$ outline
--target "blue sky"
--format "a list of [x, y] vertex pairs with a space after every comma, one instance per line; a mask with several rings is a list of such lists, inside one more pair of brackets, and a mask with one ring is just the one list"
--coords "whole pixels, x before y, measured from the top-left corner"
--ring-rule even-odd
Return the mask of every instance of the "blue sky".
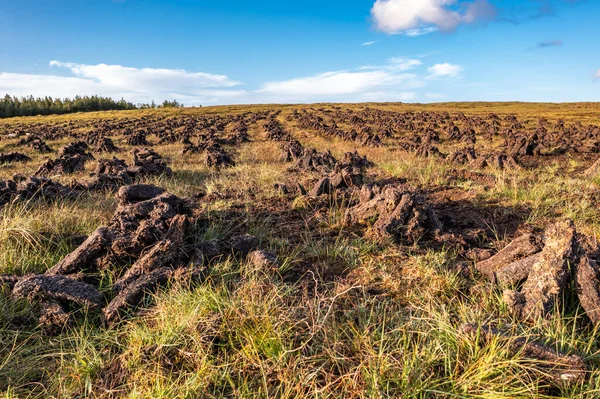
[[0, 0], [0, 94], [62, 97], [80, 94], [99, 94], [141, 102], [176, 99], [187, 105], [206, 105], [239, 103], [399, 101], [413, 102], [460, 101], [600, 101], [600, 53], [599, 48], [600, 0], [308, 0], [296, 1], [254, 0]]

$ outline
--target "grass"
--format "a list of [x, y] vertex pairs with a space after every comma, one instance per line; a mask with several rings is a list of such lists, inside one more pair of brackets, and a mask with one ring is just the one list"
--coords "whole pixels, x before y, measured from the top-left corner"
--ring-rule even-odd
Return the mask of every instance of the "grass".
[[9, 273], [24, 274], [34, 272], [41, 273], [55, 264], [75, 248], [73, 239], [90, 233], [108, 220], [109, 216], [106, 210], [112, 208], [112, 202], [109, 198], [100, 203], [87, 198], [82, 198], [75, 202], [55, 202], [48, 204], [38, 201], [19, 203], [4, 206], [0, 211], [0, 273]]
[[[103, 398], [114, 397], [139, 398], [388, 398], [600, 398], [600, 351], [597, 328], [590, 326], [580, 308], [567, 302], [548, 319], [526, 324], [513, 319], [503, 302], [499, 290], [469, 270], [474, 269], [450, 247], [424, 249], [416, 245], [370, 240], [343, 220], [351, 199], [341, 194], [328, 199], [287, 198], [275, 190], [275, 183], [311, 185], [320, 175], [288, 171], [290, 165], [280, 161], [277, 144], [266, 140], [259, 124], [250, 127], [251, 142], [228, 149], [237, 165], [221, 170], [207, 168], [201, 155], [179, 156], [182, 144], [156, 145], [154, 150], [170, 159], [173, 175], [145, 179], [183, 197], [204, 193], [213, 198], [201, 205], [202, 224], [198, 226], [198, 240], [225, 238], [244, 231], [258, 236], [262, 247], [278, 254], [280, 269], [261, 270], [243, 260], [230, 257], [213, 263], [204, 283], [169, 286], [146, 301], [143, 312], [110, 329], [103, 326], [94, 315], [77, 314], [75, 324], [58, 337], [47, 336], [36, 325], [36, 304], [11, 299], [7, 289], [0, 290], [0, 398]], [[573, 157], [516, 171], [486, 170], [472, 171], [431, 158], [423, 159], [397, 149], [393, 141], [380, 148], [357, 148], [376, 164], [366, 177], [369, 182], [384, 178], [404, 178], [409, 186], [429, 195], [445, 194], [479, 209], [492, 203], [505, 210], [527, 209], [524, 225], [540, 228], [557, 216], [573, 218], [579, 231], [596, 238], [600, 233], [598, 214], [598, 179], [581, 176], [590, 160]], [[73, 239], [107, 223], [116, 207], [113, 194], [94, 194], [63, 202], [37, 202], [8, 204], [0, 210], [0, 274], [42, 273], [74, 249]], [[232, 106], [195, 109], [134, 111], [4, 120], [0, 124], [116, 118], [133, 119], [143, 116], [211, 115], [282, 109], [279, 119], [295, 138], [321, 151], [329, 148], [338, 159], [357, 144], [321, 136], [285, 120], [288, 113], [303, 106]], [[426, 105], [372, 104], [368, 107], [398, 111], [462, 111], [470, 115], [514, 114], [525, 120], [541, 117], [599, 124], [597, 104], [573, 104], [466, 103]], [[511, 342], [521, 337], [542, 340], [560, 351], [582, 354], [591, 370], [585, 383], [559, 387], [550, 384], [538, 364], [511, 350]], [[461, 331], [463, 323], [497, 324], [510, 330], [510, 337], [484, 340]], [[11, 166], [0, 167], [0, 178], [5, 179], [16, 173], [31, 174], [46, 156], [37, 155], [20, 170]], [[456, 169], [486, 174], [489, 184], [453, 174]], [[511, 238], [497, 231], [486, 247], [500, 246]], [[57, 179], [65, 184], [88, 175], [95, 163], [88, 163], [86, 172]], [[113, 137], [123, 151], [115, 156], [128, 159], [129, 148], [120, 137]], [[16, 139], [2, 139], [1, 151], [15, 150]], [[55, 150], [67, 141], [47, 141]], [[348, 104], [347, 108], [360, 110], [366, 105]]]

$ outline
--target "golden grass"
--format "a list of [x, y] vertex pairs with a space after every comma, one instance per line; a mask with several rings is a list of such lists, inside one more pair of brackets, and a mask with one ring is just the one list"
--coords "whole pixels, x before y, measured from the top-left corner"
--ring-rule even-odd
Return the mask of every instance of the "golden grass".
[[[198, 194], [228, 194], [205, 206], [209, 224], [200, 233], [205, 238], [228, 236], [232, 222], [220, 215], [234, 209], [246, 211], [243, 226], [261, 238], [261, 246], [275, 251], [282, 262], [280, 270], [259, 270], [233, 257], [214, 265], [209, 278], [203, 284], [174, 286], [157, 293], [146, 313], [109, 330], [92, 317], [78, 314], [75, 326], [57, 338], [46, 337], [35, 326], [35, 309], [29, 304], [11, 299], [7, 292], [0, 292], [0, 391], [5, 398], [28, 397], [235, 398], [395, 398], [584, 398], [600, 396], [600, 352], [597, 329], [587, 326], [579, 308], [559, 309], [552, 318], [532, 324], [520, 324], [509, 315], [498, 290], [481, 279], [466, 277], [456, 265], [461, 261], [451, 249], [428, 250], [370, 241], [348, 230], [342, 219], [347, 203], [337, 197], [316, 215], [310, 215], [315, 202], [302, 196], [288, 202], [287, 209], [309, 215], [295, 242], [271, 229], [272, 218], [251, 214], [272, 202], [282, 201], [273, 184], [293, 180], [314, 181], [318, 175], [290, 175], [287, 164], [279, 161], [277, 144], [267, 141], [259, 127], [250, 128], [252, 142], [230, 149], [237, 166], [220, 170], [207, 169], [201, 156], [180, 156], [181, 144], [155, 146], [155, 150], [170, 159], [174, 176], [145, 179], [183, 197]], [[324, 138], [285, 122], [292, 135], [308, 146], [331, 151], [338, 158], [356, 149], [376, 164], [367, 179], [398, 177], [418, 189], [445, 188], [476, 202], [494, 201], [499, 205], [529, 209], [528, 224], [540, 228], [552, 217], [573, 217], [580, 231], [597, 237], [600, 233], [597, 206], [598, 180], [580, 175], [584, 162], [572, 160], [566, 169], [553, 165], [511, 172], [492, 170], [479, 171], [493, 176], [490, 188], [470, 179], [456, 180], [449, 173], [456, 168], [437, 159], [423, 159], [391, 147], [365, 148], [337, 139]], [[89, 233], [109, 220], [116, 206], [111, 193], [51, 204], [39, 202], [6, 206], [0, 212], [0, 273], [44, 272], [72, 249], [70, 237]], [[587, 382], [576, 386], [550, 388], [538, 367], [524, 356], [510, 352], [510, 341], [498, 339], [483, 344], [459, 330], [463, 322], [509, 326], [514, 337], [542, 337], [560, 350], [581, 353], [592, 368]], [[457, 104], [348, 104], [353, 110], [368, 107], [398, 111], [446, 111], [480, 115], [516, 113], [521, 119], [549, 118], [600, 124], [600, 104], [461, 103]], [[281, 122], [287, 113], [304, 106], [267, 106], [259, 105], [94, 113], [52, 117], [20, 118], [0, 121], [0, 132], [5, 124], [113, 118], [215, 114], [282, 109]], [[46, 157], [33, 154], [34, 160], [20, 167], [1, 166], [0, 179], [18, 173], [29, 175]], [[58, 178], [63, 183], [86, 176], [95, 167], [92, 161], [84, 173]], [[129, 147], [117, 138], [116, 145], [124, 150], [115, 156], [128, 158]], [[2, 141], [1, 151], [14, 150], [15, 139]], [[16, 328], [10, 322], [18, 317], [32, 322]], [[66, 142], [47, 142], [55, 150]]]

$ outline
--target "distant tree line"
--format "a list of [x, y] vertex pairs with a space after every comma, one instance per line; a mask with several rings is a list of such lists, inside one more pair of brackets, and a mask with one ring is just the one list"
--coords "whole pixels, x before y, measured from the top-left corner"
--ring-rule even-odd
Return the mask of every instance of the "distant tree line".
[[18, 98], [7, 94], [4, 98], [0, 98], [0, 118], [6, 118], [10, 117], [61, 114], [114, 110], [125, 110], [155, 108], [177, 108], [185, 106], [175, 100], [171, 101], [165, 100], [161, 105], [156, 105], [154, 101], [150, 104], [135, 104], [122, 99], [118, 101], [108, 97], [94, 96], [77, 96], [72, 99], [68, 98], [63, 99], [50, 97], [38, 98], [31, 96]]
[[180, 108], [184, 107], [184, 105], [176, 100], [172, 100], [172, 101], [165, 100], [162, 104], [158, 105], [153, 101], [149, 104], [140, 104], [139, 103], [138, 108], [143, 109], [166, 108]]

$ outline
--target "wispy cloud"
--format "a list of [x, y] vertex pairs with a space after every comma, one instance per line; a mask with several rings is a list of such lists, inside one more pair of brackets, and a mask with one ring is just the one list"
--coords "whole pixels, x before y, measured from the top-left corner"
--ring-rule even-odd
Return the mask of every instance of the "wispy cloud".
[[596, 79], [600, 79], [600, 69], [596, 72], [595, 77]]
[[538, 20], [543, 18], [552, 17], [556, 17], [558, 13], [557, 9], [564, 5], [575, 5], [579, 3], [583, 3], [586, 0], [527, 0], [529, 1], [512, 2], [501, 5], [499, 20], [510, 23], [515, 24]]
[[438, 31], [439, 29], [436, 27], [427, 27], [423, 28], [420, 28], [410, 29], [397, 33], [398, 34], [402, 34], [409, 37], [416, 37], [421, 36]]
[[487, 0], [462, 1], [454, 0], [376, 0], [372, 8], [371, 13], [376, 29], [391, 34], [404, 34], [410, 36], [417, 36], [430, 33], [436, 30], [452, 31], [462, 24], [473, 24], [488, 21], [496, 17], [497, 12], [494, 6]]
[[266, 93], [283, 95], [316, 96], [331, 96], [355, 94], [367, 92], [371, 89], [386, 86], [392, 86], [410, 82], [417, 77], [411, 74], [396, 74], [383, 70], [377, 70], [375, 71], [343, 71], [327, 72], [307, 77], [295, 78], [290, 80], [270, 82], [264, 84], [259, 92]]
[[[354, 69], [322, 73], [315, 75], [265, 83], [257, 93], [263, 98], [268, 98], [277, 102], [309, 102], [332, 101], [347, 102], [370, 101], [412, 101], [418, 98], [417, 89], [435, 85], [435, 80], [454, 78], [460, 76], [463, 70], [461, 66], [448, 63], [438, 64], [432, 66], [423, 71], [418, 71], [423, 64], [421, 60], [402, 57], [395, 57], [388, 60], [384, 65], [371, 66], [364, 66]], [[442, 98], [430, 93], [426, 98]]]
[[321, 73], [315, 75], [265, 83], [258, 92], [262, 97], [267, 96], [285, 101], [300, 102], [327, 101], [355, 102], [360, 101], [404, 101], [413, 100], [417, 95], [413, 90], [425, 86], [425, 80], [416, 73], [408, 72], [422, 65], [420, 60], [401, 57], [390, 58], [384, 65], [375, 66], [371, 65], [347, 70]]
[[128, 87], [136, 85], [162, 91], [168, 90], [193, 89], [212, 87], [231, 87], [241, 84], [230, 79], [224, 75], [219, 75], [200, 72], [189, 72], [179, 69], [137, 68], [103, 64], [91, 65], [63, 62], [54, 60], [50, 62], [50, 66], [69, 69], [73, 74], [83, 78], [92, 79], [100, 83], [116, 87]]
[[[382, 65], [360, 67], [265, 82], [253, 90], [241, 89], [241, 83], [224, 75], [187, 71], [179, 69], [137, 68], [118, 65], [98, 64], [93, 65], [58, 61], [49, 62], [49, 72], [59, 69], [66, 71], [68, 76], [64, 74], [38, 74], [0, 73], [0, 94], [7, 93], [18, 96], [33, 96], [72, 97], [78, 95], [97, 95], [124, 98], [135, 103], [177, 99], [187, 105], [197, 105], [257, 103], [304, 103], [328, 101], [334, 102], [393, 101], [412, 101], [419, 98], [418, 89], [431, 86], [434, 93], [435, 80], [456, 77], [462, 73], [462, 66], [446, 63], [438, 64], [425, 68], [421, 59], [394, 56]], [[426, 94], [423, 98], [438, 98], [431, 94]]]
[[376, 43], [375, 41], [368, 41], [361, 44], [363, 46], [370, 46]]
[[429, 93], [425, 93], [425, 97], [429, 99], [437, 100], [441, 99], [446, 98], [446, 96], [445, 94], [437, 93], [433, 93], [427, 92]]
[[394, 57], [389, 59], [385, 65], [376, 65], [378, 66], [370, 65], [366, 65], [359, 68], [361, 70], [377, 70], [400, 71], [407, 71], [413, 69], [422, 65], [422, 62], [419, 60], [411, 58], [399, 57]]
[[564, 45], [563, 41], [561, 40], [546, 40], [548, 41], [543, 41], [536, 44], [535, 48], [542, 48], [559, 47]]
[[57, 61], [50, 61], [49, 67], [69, 70], [70, 76], [34, 74], [0, 73], [0, 93], [8, 93], [19, 96], [33, 95], [38, 96], [71, 97], [78, 95], [99, 95], [125, 99], [135, 102], [149, 102], [153, 100], [159, 101], [175, 99], [187, 99], [187, 104], [193, 105], [207, 103], [216, 97], [235, 96], [245, 92], [241, 90], [228, 90], [241, 84], [223, 75], [212, 74], [201, 72], [189, 72], [179, 69], [139, 68], [103, 64], [91, 65]]
[[413, 69], [422, 65], [422, 63], [420, 60], [408, 58], [400, 57], [395, 57], [390, 59], [388, 63], [384, 68], [391, 70], [407, 71]]

